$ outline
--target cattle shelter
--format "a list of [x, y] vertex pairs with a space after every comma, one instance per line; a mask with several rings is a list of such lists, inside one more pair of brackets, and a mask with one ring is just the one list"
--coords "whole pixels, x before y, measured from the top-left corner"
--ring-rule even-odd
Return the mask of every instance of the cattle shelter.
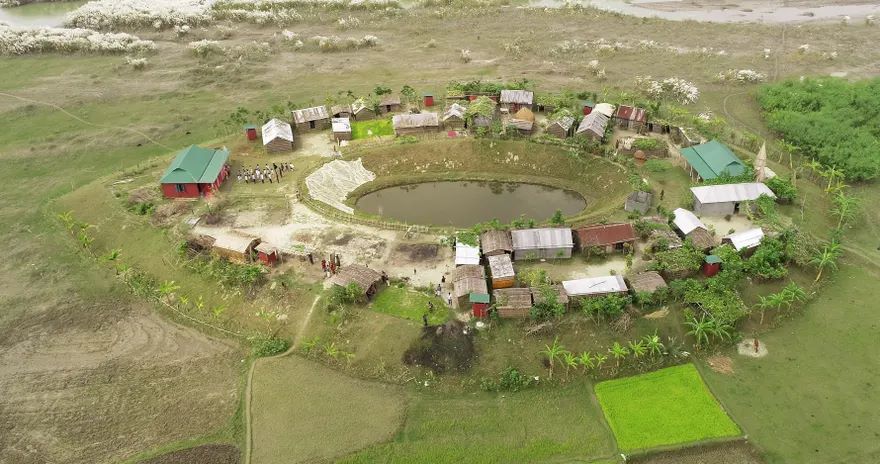
[[511, 231], [514, 260], [556, 259], [563, 258], [570, 258], [574, 244], [571, 228], [537, 228], [535, 229], [521, 229]]

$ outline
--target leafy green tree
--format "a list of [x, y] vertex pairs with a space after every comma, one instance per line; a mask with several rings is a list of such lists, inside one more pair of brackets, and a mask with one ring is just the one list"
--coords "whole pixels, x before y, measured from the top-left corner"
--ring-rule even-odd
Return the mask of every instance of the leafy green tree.
[[564, 217], [562, 211], [558, 209], [554, 212], [554, 214], [550, 220], [550, 224], [555, 225], [564, 225], [565, 223]]
[[379, 96], [389, 94], [392, 92], [392, 89], [388, 87], [382, 85], [378, 85], [374, 87], [373, 92], [374, 95]]
[[565, 306], [559, 301], [557, 292], [548, 284], [541, 284], [537, 286], [542, 299], [535, 303], [530, 310], [530, 316], [534, 319], [539, 321], [562, 317], [565, 312]]
[[689, 329], [687, 333], [695, 339], [695, 348], [699, 350], [701, 348], [709, 344], [709, 336], [712, 326], [712, 322], [705, 317], [703, 314], [698, 320], [694, 315], [684, 322]]
[[631, 301], [631, 297], [620, 295], [608, 295], [598, 297], [584, 298], [580, 300], [581, 311], [595, 319], [610, 317], [616, 317], [620, 315], [624, 309]]

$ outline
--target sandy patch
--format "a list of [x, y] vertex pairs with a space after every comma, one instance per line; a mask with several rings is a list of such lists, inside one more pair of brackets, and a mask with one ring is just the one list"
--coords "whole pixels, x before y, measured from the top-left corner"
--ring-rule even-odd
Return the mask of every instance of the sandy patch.
[[658, 310], [643, 316], [643, 318], [648, 319], [660, 319], [665, 317], [669, 314], [669, 310], [665, 308]]
[[[761, 358], [767, 355], [768, 351], [765, 343], [753, 338], [745, 339], [737, 344], [737, 350], [739, 355], [755, 358]], [[757, 343], [757, 349], [755, 348]]]
[[731, 358], [727, 356], [721, 355], [713, 355], [707, 359], [707, 363], [712, 370], [716, 372], [729, 375], [734, 373], [733, 362]]

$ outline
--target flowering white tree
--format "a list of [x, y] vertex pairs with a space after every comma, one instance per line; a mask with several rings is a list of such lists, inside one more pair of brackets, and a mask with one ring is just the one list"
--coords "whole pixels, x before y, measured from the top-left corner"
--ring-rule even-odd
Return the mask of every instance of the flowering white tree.
[[766, 79], [766, 75], [762, 73], [749, 69], [741, 70], [729, 69], [720, 73], [716, 76], [719, 81], [725, 82], [754, 83], [762, 82]]
[[636, 78], [636, 85], [643, 91], [653, 98], [658, 99], [667, 99], [675, 101], [682, 104], [688, 104], [696, 102], [699, 98], [699, 90], [694, 83], [681, 78], [673, 77], [667, 78], [659, 81], [651, 78], [651, 76], [640, 76]]
[[53, 52], [69, 53], [80, 52], [105, 53], [133, 53], [151, 51], [157, 47], [154, 42], [140, 39], [136, 36], [124, 33], [102, 33], [87, 29], [41, 28], [21, 28], [0, 24], [0, 54], [9, 55], [18, 55]]

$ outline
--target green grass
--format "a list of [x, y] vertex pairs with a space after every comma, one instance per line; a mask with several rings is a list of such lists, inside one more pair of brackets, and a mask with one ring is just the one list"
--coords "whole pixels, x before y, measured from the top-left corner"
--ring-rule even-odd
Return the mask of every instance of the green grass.
[[426, 393], [415, 393], [408, 409], [406, 422], [392, 442], [369, 448], [340, 461], [348, 464], [381, 462], [388, 463], [500, 463], [581, 462], [614, 455], [613, 443], [596, 404], [583, 384], [562, 387], [529, 390], [501, 395], [482, 393], [450, 396]]
[[432, 303], [435, 309], [429, 313], [428, 322], [433, 325], [445, 322], [449, 317], [449, 312], [444, 302], [438, 297], [409, 289], [396, 286], [390, 286], [385, 288], [375, 297], [370, 306], [373, 311], [398, 317], [421, 323], [423, 314], [428, 313], [428, 302]]
[[376, 120], [358, 121], [352, 122], [352, 138], [355, 140], [389, 135], [393, 135], [393, 127], [390, 119], [374, 119]]
[[253, 462], [262, 464], [321, 461], [333, 458], [390, 438], [398, 428], [403, 416], [407, 397], [399, 387], [351, 378], [334, 370], [296, 356], [288, 356], [283, 358], [269, 359], [257, 365], [253, 380]]
[[698, 371], [692, 364], [688, 364], [664, 369], [646, 374], [603, 382], [596, 385], [596, 395], [615, 436], [619, 448], [624, 451], [645, 450], [658, 447], [684, 444], [708, 439], [737, 436], [741, 433], [740, 429], [726, 414], [703, 382]]

